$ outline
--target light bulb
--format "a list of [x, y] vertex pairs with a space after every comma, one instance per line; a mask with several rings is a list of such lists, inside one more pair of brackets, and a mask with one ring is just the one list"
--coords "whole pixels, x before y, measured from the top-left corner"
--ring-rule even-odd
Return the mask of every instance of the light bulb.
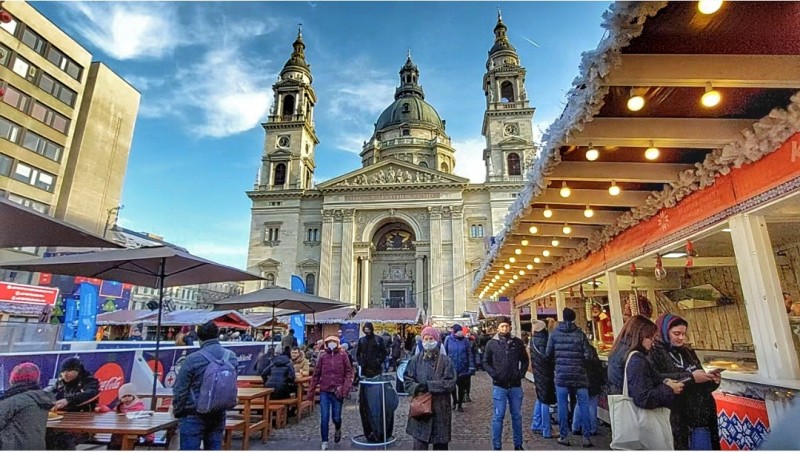
[[590, 218], [593, 217], [594, 213], [593, 209], [591, 209], [591, 207], [587, 205], [585, 210], [584, 211], [584, 215], [586, 218]]
[[497, 272], [501, 275], [502, 275], [506, 272], [502, 269], [501, 269]]
[[519, 278], [519, 276], [517, 275], [513, 275], [513, 279], [516, 280], [520, 279]]
[[529, 232], [532, 234], [534, 234], [538, 233], [538, 228], [534, 225], [533, 225], [529, 228]]
[[546, 249], [542, 252], [542, 255], [545, 257], [549, 257], [550, 255], [550, 251]]
[[592, 143], [589, 143], [585, 156], [587, 160], [592, 161], [594, 161], [598, 159], [599, 155], [599, 150], [592, 146]]
[[534, 259], [534, 263], [538, 264], [541, 263], [541, 259], [539, 257], [535, 257]]
[[627, 108], [631, 111], [635, 112], [640, 110], [644, 107], [645, 103], [645, 98], [640, 95], [632, 95], [627, 102]]
[[616, 185], [615, 181], [612, 181], [610, 186], [608, 190], [610, 195], [613, 196], [617, 196], [621, 193], [621, 189], [620, 187]]
[[516, 248], [514, 251], [514, 252], [516, 255], [520, 255], [522, 252], [523, 251], [519, 248]]
[[719, 10], [722, 5], [723, 0], [698, 0], [698, 10], [703, 14], [712, 14]]
[[511, 263], [515, 263], [516, 262], [516, 258], [512, 256], [512, 257], [509, 258], [509, 262]]
[[644, 155], [647, 160], [656, 160], [660, 155], [660, 150], [657, 148], [653, 146], [652, 141], [650, 147], [647, 148]]
[[528, 246], [529, 242], [527, 239], [523, 239], [521, 242], [521, 245], [524, 246]]
[[509, 285], [508, 283], [504, 283], [504, 286], [502, 286], [507, 288]]
[[559, 246], [560, 241], [556, 238], [554, 238], [551, 240], [551, 244], [554, 248], [555, 247]]
[[567, 185], [566, 181], [562, 181], [562, 186], [560, 190], [560, 196], [564, 198], [568, 198], [571, 194], [571, 190], [570, 189]]
[[562, 232], [566, 235], [567, 235], [571, 234], [572, 230], [570, 226], [567, 224], [565, 224], [562, 229]]
[[550, 218], [553, 216], [553, 212], [546, 204], [545, 209], [543, 212], [543, 216], [546, 218]]
[[533, 270], [533, 265], [531, 264], [529, 264], [525, 267], [529, 270]]
[[504, 269], [510, 269], [510, 264], [504, 264]]
[[704, 107], [711, 108], [716, 106], [720, 103], [721, 99], [721, 95], [718, 90], [713, 89], [712, 84], [708, 83], [705, 88], [705, 92], [701, 98], [701, 103]]
[[519, 270], [518, 274], [521, 276], [525, 275], [525, 271], [523, 270]]

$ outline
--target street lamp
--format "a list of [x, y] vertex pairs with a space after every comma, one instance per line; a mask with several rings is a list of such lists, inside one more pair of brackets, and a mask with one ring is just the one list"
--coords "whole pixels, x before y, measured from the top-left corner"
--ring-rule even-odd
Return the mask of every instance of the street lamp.
[[107, 217], [104, 228], [103, 237], [105, 238], [110, 225], [112, 224], [111, 221], [112, 214], [114, 217], [113, 225], [117, 225], [116, 224], [118, 220], [119, 211], [123, 209], [125, 205], [120, 205], [115, 207], [109, 208], [107, 212]]

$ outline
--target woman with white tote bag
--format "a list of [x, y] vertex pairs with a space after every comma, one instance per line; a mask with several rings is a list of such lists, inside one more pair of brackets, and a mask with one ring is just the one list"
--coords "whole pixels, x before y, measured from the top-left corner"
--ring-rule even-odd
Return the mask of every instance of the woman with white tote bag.
[[611, 353], [620, 352], [617, 348], [623, 343], [633, 344], [625, 360], [623, 389], [622, 394], [609, 396], [609, 408], [612, 427], [612, 439], [611, 448], [617, 450], [672, 450], [673, 446], [669, 407], [672, 403], [675, 395], [682, 391], [683, 383], [670, 380], [663, 380], [646, 357], [652, 347], [657, 328], [653, 322], [642, 316], [635, 316], [630, 319], [617, 340]]

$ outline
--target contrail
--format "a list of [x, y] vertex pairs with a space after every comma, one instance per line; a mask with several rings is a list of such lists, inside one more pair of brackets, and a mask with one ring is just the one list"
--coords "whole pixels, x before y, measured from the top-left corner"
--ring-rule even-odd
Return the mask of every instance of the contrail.
[[522, 35], [520, 35], [521, 37], [533, 45], [538, 48], [542, 48], [541, 47], [539, 44], [532, 40]]

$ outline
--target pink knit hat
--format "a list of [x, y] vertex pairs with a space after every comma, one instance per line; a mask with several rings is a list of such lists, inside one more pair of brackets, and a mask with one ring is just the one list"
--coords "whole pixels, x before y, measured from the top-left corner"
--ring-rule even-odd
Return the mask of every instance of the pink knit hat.
[[427, 335], [429, 335], [433, 337], [438, 343], [440, 338], [440, 333], [432, 326], [427, 326], [422, 330], [421, 335], [423, 338]]
[[40, 369], [34, 363], [26, 362], [18, 365], [13, 368], [10, 375], [9, 382], [12, 385], [23, 383], [38, 383], [40, 378]]

